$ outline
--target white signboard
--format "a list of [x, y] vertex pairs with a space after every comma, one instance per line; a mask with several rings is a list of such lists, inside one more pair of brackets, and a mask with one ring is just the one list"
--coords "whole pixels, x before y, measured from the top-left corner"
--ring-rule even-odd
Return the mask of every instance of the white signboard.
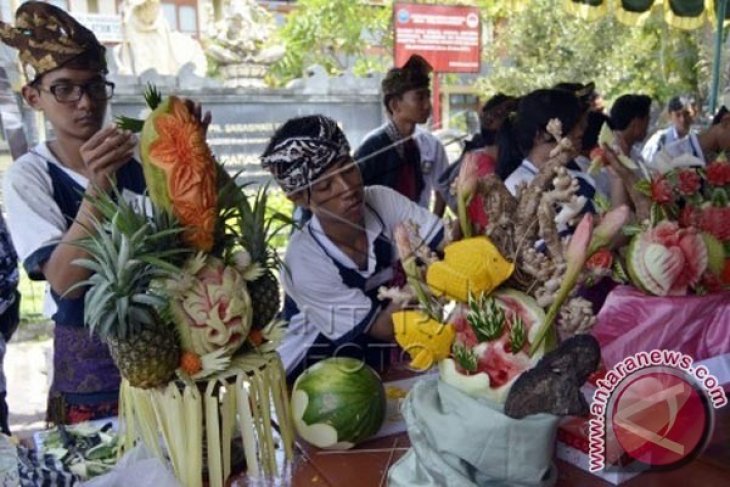
[[102, 14], [74, 13], [73, 16], [82, 24], [93, 32], [101, 43], [111, 43], [122, 42], [123, 38], [122, 31], [122, 22], [121, 14]]

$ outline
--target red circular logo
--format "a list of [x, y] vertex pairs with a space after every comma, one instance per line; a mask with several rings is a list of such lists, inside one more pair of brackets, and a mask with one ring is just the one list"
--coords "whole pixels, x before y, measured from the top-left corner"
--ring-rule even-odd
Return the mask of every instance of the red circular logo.
[[610, 410], [610, 424], [620, 446], [629, 456], [650, 467], [669, 467], [695, 457], [705, 445], [708, 438], [712, 422], [711, 412], [705, 395], [688, 375], [681, 371], [664, 367], [651, 367], [626, 379], [615, 391]]

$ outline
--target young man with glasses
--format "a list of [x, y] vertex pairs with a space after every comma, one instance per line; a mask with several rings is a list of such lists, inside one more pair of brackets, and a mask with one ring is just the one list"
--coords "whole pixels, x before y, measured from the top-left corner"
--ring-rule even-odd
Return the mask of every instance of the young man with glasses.
[[[52, 423], [71, 423], [115, 414], [120, 378], [106, 345], [84, 328], [84, 289], [69, 291], [75, 284], [88, 278], [91, 272], [73, 263], [87, 254], [73, 242], [87, 236], [91, 221], [98, 213], [85, 197], [115, 187], [126, 200], [140, 201], [146, 188], [141, 165], [132, 157], [137, 141], [132, 133], [112, 125], [103, 127], [108, 101], [114, 94], [114, 85], [105, 78], [107, 72], [105, 50], [92, 33], [63, 11], [45, 2], [25, 2], [17, 10], [15, 27], [0, 22], [0, 39], [17, 50], [28, 82], [22, 89], [23, 98], [33, 110], [41, 111], [52, 126], [55, 138], [37, 145], [11, 165], [4, 178], [4, 196], [10, 230], [19, 256], [31, 279], [46, 280], [49, 288], [45, 310], [54, 320], [54, 365], [47, 418]], [[200, 117], [200, 107], [196, 106], [196, 115]]]

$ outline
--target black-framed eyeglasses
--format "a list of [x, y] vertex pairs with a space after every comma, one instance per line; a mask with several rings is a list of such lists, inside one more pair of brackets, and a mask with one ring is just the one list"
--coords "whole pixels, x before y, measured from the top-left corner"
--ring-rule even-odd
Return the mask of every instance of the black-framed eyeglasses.
[[38, 88], [51, 93], [59, 103], [69, 103], [78, 102], [82, 97], [84, 93], [88, 94], [91, 99], [97, 101], [104, 101], [109, 100], [113, 96], [115, 85], [112, 81], [96, 80], [83, 84], [67, 83], [65, 82], [52, 85], [47, 89], [40, 87]]

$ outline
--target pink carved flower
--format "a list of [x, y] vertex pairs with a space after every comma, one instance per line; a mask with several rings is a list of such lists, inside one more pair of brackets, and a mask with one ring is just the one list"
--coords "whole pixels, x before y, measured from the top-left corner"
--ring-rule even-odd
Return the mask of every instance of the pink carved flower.
[[685, 196], [690, 196], [696, 193], [701, 188], [701, 178], [694, 170], [689, 169], [678, 172], [678, 187], [679, 193]]
[[730, 241], [730, 207], [715, 207], [711, 206], [702, 209], [699, 215], [698, 227], [702, 230], [712, 235], [720, 241]]
[[730, 184], [730, 163], [727, 161], [715, 161], [706, 166], [706, 171], [707, 179], [710, 185], [718, 187]]
[[664, 204], [668, 203], [672, 201], [672, 193], [671, 186], [668, 180], [661, 176], [653, 178], [651, 182], [651, 197], [652, 201], [660, 204]]

